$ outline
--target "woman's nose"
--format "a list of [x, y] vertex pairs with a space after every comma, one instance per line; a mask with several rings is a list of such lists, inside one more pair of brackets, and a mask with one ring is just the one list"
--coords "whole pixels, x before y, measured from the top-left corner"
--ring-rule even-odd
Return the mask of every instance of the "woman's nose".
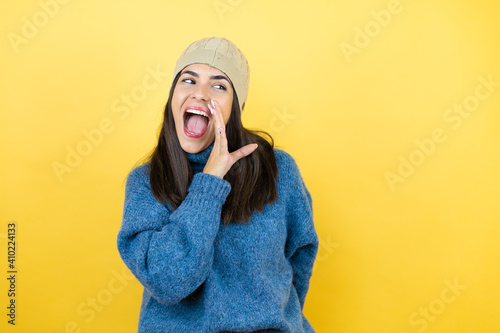
[[194, 92], [193, 97], [199, 100], [201, 100], [207, 102], [210, 100], [207, 87], [201, 84], [199, 84]]

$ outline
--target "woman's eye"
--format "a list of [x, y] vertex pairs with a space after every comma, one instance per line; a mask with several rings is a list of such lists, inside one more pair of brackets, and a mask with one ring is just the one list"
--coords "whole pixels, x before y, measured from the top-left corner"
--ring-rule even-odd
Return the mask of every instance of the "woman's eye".
[[217, 84], [213, 86], [217, 89], [226, 90], [226, 87], [225, 86], [220, 84]]
[[183, 82], [188, 83], [195, 83], [193, 79], [184, 79]]

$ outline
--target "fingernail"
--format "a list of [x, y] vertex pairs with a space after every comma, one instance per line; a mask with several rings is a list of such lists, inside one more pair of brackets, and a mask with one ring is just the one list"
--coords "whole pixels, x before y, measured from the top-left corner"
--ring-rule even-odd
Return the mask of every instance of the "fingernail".
[[214, 100], [211, 99], [212, 107], [215, 109], [216, 108]]
[[211, 106], [209, 105], [211, 104], [207, 104], [211, 114], [213, 115], [213, 110]]

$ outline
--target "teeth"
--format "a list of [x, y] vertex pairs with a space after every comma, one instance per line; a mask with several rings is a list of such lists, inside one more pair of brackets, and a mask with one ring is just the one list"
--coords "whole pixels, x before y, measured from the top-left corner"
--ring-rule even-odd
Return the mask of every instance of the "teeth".
[[208, 118], [208, 114], [203, 111], [191, 109], [188, 109], [186, 112], [190, 113], [204, 116]]

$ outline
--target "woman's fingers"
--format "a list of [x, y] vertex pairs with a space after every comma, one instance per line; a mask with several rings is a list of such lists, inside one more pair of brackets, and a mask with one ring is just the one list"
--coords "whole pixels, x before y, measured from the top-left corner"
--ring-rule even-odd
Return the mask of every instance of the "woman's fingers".
[[205, 173], [211, 174], [223, 178], [236, 161], [252, 153], [257, 148], [257, 144], [249, 144], [231, 153], [228, 152], [228, 145], [226, 136], [224, 120], [218, 104], [216, 101], [211, 100], [208, 104], [212, 117], [215, 140], [214, 147], [206, 164], [204, 170]]
[[257, 149], [258, 145], [256, 144], [249, 144], [245, 146], [244, 146], [237, 150], [229, 154], [232, 156], [232, 160], [233, 164], [239, 160], [240, 159], [249, 155], [254, 151]]
[[211, 118], [213, 123], [212, 126], [214, 129], [214, 134], [216, 142], [217, 142], [218, 138], [216, 134], [216, 129], [218, 125], [218, 119], [217, 117], [215, 108], [212, 105], [212, 101], [208, 101], [207, 105], [211, 113]]
[[223, 117], [218, 104], [215, 100], [211, 100], [211, 105], [214, 112], [215, 121], [214, 124], [214, 128], [216, 140], [219, 139], [219, 148], [223, 150], [227, 150], [227, 140], [225, 130], [225, 126], [224, 122]]

